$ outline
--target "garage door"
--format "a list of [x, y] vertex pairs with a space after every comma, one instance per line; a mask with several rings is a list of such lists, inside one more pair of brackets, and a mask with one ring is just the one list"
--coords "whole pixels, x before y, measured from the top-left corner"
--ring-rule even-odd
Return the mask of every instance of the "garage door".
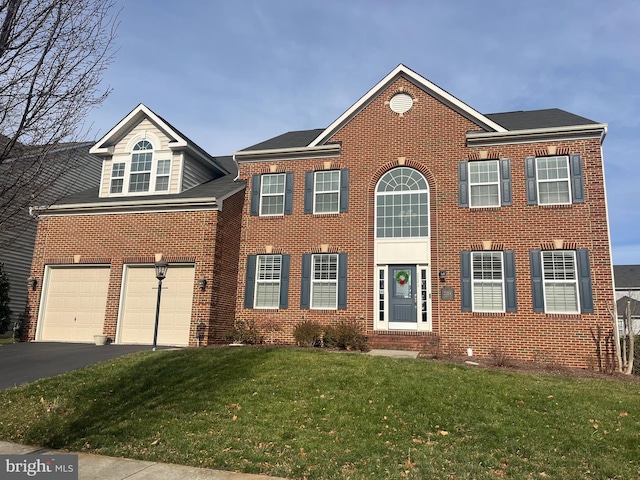
[[[117, 341], [121, 343], [144, 344], [152, 344], [154, 330], [158, 282], [155, 276], [155, 268], [147, 266], [127, 266], [125, 270], [124, 286]], [[157, 343], [159, 345], [169, 345], [184, 346], [188, 345], [190, 328], [195, 269], [193, 265], [171, 265], [168, 270], [166, 278], [163, 283]]]
[[94, 342], [93, 335], [103, 334], [103, 329], [110, 271], [109, 267], [52, 267], [48, 268], [43, 305], [43, 314], [41, 318], [39, 341]]

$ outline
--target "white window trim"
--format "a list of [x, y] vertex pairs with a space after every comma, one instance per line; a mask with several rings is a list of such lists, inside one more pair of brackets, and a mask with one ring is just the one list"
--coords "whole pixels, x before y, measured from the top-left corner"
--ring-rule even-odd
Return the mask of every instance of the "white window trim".
[[[339, 274], [338, 276], [339, 268], [339, 255], [336, 253], [321, 253], [317, 254], [312, 254], [311, 259], [310, 297], [309, 295], [310, 310], [337, 310], [338, 306]], [[335, 279], [329, 279], [315, 280], [315, 270], [316, 266], [315, 259], [320, 256], [326, 256], [326, 255], [334, 257], [336, 266], [335, 273]], [[323, 285], [326, 284], [335, 284], [335, 299], [334, 306], [325, 306], [317, 307], [313, 305], [314, 301], [314, 289], [315, 285]]]
[[[259, 216], [264, 217], [268, 217], [283, 216], [284, 214], [286, 198], [286, 187], [287, 189], [286, 180], [286, 173], [268, 173], [262, 175], [260, 181], [260, 191], [259, 212]], [[284, 187], [282, 193], [270, 194], [265, 194], [263, 191], [265, 183], [264, 178], [273, 176], [281, 176], [284, 178], [283, 185]], [[268, 214], [262, 213], [263, 203], [263, 199], [266, 197], [275, 197], [278, 196], [282, 196], [282, 213], [272, 213]]]
[[[269, 254], [265, 255], [256, 255], [255, 280], [253, 305], [254, 309], [267, 310], [279, 309], [280, 303], [280, 295], [282, 276], [282, 255], [272, 255]], [[274, 306], [258, 306], [257, 304], [259, 295], [258, 294], [259, 284], [278, 284], [278, 289], [277, 304]], [[278, 280], [271, 279], [269, 280], [260, 280], [260, 265], [261, 259], [267, 258], [269, 257], [273, 258], [278, 257], [280, 258], [280, 269], [278, 273]]]
[[[118, 161], [116, 162], [112, 162], [111, 166], [111, 170], [109, 186], [109, 195], [121, 195], [125, 191], [126, 173], [126, 162], [122, 161]], [[122, 180], [122, 187], [120, 192], [112, 192], [113, 184], [113, 180]], [[124, 165], [122, 176], [114, 176], [114, 170], [116, 165]]]
[[[536, 187], [537, 201], [537, 205], [569, 205], [573, 203], [573, 198], [571, 176], [571, 165], [569, 155], [556, 155], [549, 157], [536, 157], [535, 160]], [[539, 178], [539, 170], [538, 160], [546, 160], [552, 158], [563, 158], [566, 160], [567, 170], [567, 175], [566, 179], [561, 179], [545, 180]], [[566, 181], [568, 188], [569, 198], [567, 202], [541, 202], [541, 192], [540, 185], [543, 183], [559, 183]]]
[[[317, 214], [321, 215], [326, 214], [335, 214], [340, 213], [340, 194], [341, 176], [342, 172], [339, 170], [323, 170], [314, 172], [313, 187], [313, 214]], [[317, 182], [318, 174], [329, 173], [329, 172], [333, 173], [338, 172], [338, 182], [337, 189], [333, 190], [328, 190], [319, 192], [317, 188]], [[325, 194], [331, 194], [333, 193], [337, 193], [337, 199], [336, 206], [335, 210], [320, 212], [317, 211], [316, 206], [317, 196]]]
[[[580, 314], [580, 296], [577, 259], [576, 251], [570, 250], [552, 250], [550, 251], [542, 251], [541, 254], [542, 276], [544, 307], [545, 313], [554, 314]], [[559, 283], [565, 284], [572, 283], [575, 285], [576, 301], [577, 310], [573, 311], [566, 311], [550, 310], [548, 306], [547, 297], [547, 284], [556, 284]], [[548, 253], [559, 253], [559, 252], [572, 254], [574, 272], [574, 280], [566, 279], [557, 280], [553, 279], [547, 280], [545, 277], [544, 254]]]
[[[505, 276], [504, 253], [501, 251], [473, 251], [471, 254], [471, 292], [472, 310], [473, 312], [492, 313], [502, 313], [506, 311], [505, 298]], [[474, 257], [478, 255], [486, 254], [489, 253], [493, 254], [498, 253], [500, 254], [501, 264], [501, 276], [500, 280], [493, 279], [489, 280], [480, 279], [476, 280], [474, 277]], [[481, 309], [476, 307], [475, 294], [476, 283], [500, 283], [501, 287], [500, 286], [502, 304], [500, 309]]]
[[[171, 159], [161, 158], [155, 161], [155, 165], [154, 186], [154, 193], [169, 193], [171, 186], [171, 176], [172, 164]], [[164, 161], [169, 161], [169, 166], [168, 173], [164, 174], [158, 174], [158, 168], [159, 164]], [[158, 179], [167, 177], [167, 190], [157, 190]]]
[[[468, 193], [469, 208], [491, 208], [500, 207], [502, 204], [501, 180], [500, 175], [501, 175], [500, 168], [500, 161], [496, 159], [484, 160], [469, 162], [467, 162]], [[497, 202], [495, 205], [481, 205], [477, 206], [473, 205], [472, 186], [483, 186], [485, 185], [493, 185], [497, 186], [497, 193], [498, 191]], [[480, 182], [474, 183], [471, 179], [471, 164], [480, 164], [481, 163], [495, 163], [497, 167], [497, 174], [498, 176], [496, 181], [486, 182]]]
[[[133, 154], [138, 152], [132, 149], [125, 154], [120, 154], [111, 159], [111, 172], [109, 173], [108, 196], [113, 197], [147, 196], [152, 195], [165, 195], [171, 193], [172, 185], [171, 181], [174, 161], [170, 154], [165, 151], [159, 153], [152, 140], [146, 139], [154, 147], [152, 153], [151, 170], [142, 172], [131, 172]], [[156, 191], [157, 169], [158, 161], [168, 160], [170, 163], [168, 176], [169, 180], [167, 190]], [[131, 174], [144, 173], [150, 172], [149, 189], [145, 191], [135, 192], [129, 192]], [[124, 163], [125, 167], [124, 172], [124, 177], [114, 177], [123, 179], [123, 185], [122, 192], [116, 193], [111, 192], [113, 164]], [[132, 144], [134, 146], [145, 139], [138, 139]], [[162, 177], [167, 175], [159, 175]]]

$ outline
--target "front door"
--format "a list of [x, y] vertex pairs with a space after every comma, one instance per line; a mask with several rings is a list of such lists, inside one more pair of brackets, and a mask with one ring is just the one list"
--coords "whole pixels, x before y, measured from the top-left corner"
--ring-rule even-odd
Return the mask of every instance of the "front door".
[[416, 265], [392, 265], [387, 268], [389, 268], [389, 328], [401, 330], [405, 329], [410, 330], [417, 330], [417, 290]]

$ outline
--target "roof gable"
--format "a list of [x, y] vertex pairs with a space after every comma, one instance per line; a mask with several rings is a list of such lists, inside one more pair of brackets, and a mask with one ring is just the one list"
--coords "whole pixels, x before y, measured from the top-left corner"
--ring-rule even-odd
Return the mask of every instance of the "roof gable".
[[316, 137], [309, 145], [311, 147], [319, 145], [325, 142], [339, 130], [398, 78], [403, 77], [427, 93], [485, 130], [497, 132], [506, 132], [505, 128], [423, 77], [401, 63], [380, 81], [346, 111]]
[[226, 174], [233, 173], [226, 169], [223, 165], [180, 132], [168, 122], [154, 112], [142, 103], [136, 107], [107, 133], [90, 149], [90, 153], [102, 156], [110, 156], [113, 152], [113, 147], [128, 133], [132, 130], [144, 120], [147, 119], [153, 123], [169, 140], [168, 146], [172, 150], [186, 150], [201, 162], [213, 167], [222, 174]]

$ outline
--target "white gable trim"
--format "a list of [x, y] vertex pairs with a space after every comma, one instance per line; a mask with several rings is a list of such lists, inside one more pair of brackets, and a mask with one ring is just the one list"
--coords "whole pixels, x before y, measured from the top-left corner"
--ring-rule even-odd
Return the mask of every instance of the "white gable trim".
[[187, 141], [183, 138], [169, 125], [142, 103], [135, 108], [123, 119], [97, 142], [90, 150], [90, 153], [98, 155], [111, 155], [110, 147], [123, 132], [127, 132], [140, 122], [143, 118], [147, 117], [161, 129], [170, 139], [169, 146], [172, 148], [180, 147], [187, 148]]
[[403, 76], [413, 83], [417, 86], [465, 117], [482, 127], [498, 132], [506, 132], [506, 129], [431, 82], [402, 64], [400, 64], [379, 82], [311, 142], [309, 147], [317, 146], [328, 139], [338, 131], [356, 114], [369, 103], [384, 89], [398, 77]]

